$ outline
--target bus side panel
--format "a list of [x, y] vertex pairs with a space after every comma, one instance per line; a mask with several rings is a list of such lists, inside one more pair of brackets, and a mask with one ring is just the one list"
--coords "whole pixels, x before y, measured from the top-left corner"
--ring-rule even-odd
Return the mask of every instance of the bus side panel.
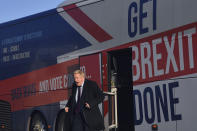
[[188, 75], [180, 78], [176, 78], [172, 80], [165, 80], [158, 82], [154, 82], [149, 84], [145, 84], [137, 86], [134, 87], [135, 108], [136, 120], [136, 125], [135, 127], [136, 131], [141, 130], [139, 131], [151, 130], [151, 125], [153, 124], [157, 124], [160, 131], [166, 131], [164, 130], [173, 131], [177, 130], [180, 131], [191, 130], [196, 130], [195, 120], [197, 116], [195, 112], [197, 108], [196, 103], [195, 105], [196, 98], [195, 100], [196, 92], [196, 74], [192, 75]]
[[175, 131], [176, 129], [176, 121], [179, 120], [183, 120], [181, 119], [175, 119], [173, 115], [177, 115], [176, 112], [175, 108], [176, 104], [172, 102], [174, 101], [172, 100], [176, 98], [174, 95], [175, 92], [181, 88], [177, 86], [177, 89], [173, 89], [173, 84], [177, 85], [177, 81], [174, 81], [167, 80], [159, 82], [154, 82], [149, 84], [145, 84], [137, 86], [134, 86], [134, 92], [133, 90], [134, 95], [134, 99], [135, 117], [135, 130], [138, 131], [150, 131], [152, 130], [152, 126], [153, 124], [157, 124], [160, 131], [167, 131], [165, 130], [171, 131]]
[[189, 75], [185, 76], [185, 79], [179, 79], [179, 81], [180, 89], [176, 91], [175, 95], [178, 99], [179, 97], [179, 102], [180, 103], [176, 104], [176, 114], [181, 114], [182, 121], [177, 121], [177, 130], [180, 131], [193, 130], [197, 130], [196, 121], [197, 115], [196, 110], [197, 112], [196, 97], [196, 92], [197, 78], [197, 74], [191, 74], [193, 75]]
[[[195, 112], [195, 107], [189, 109], [190, 113], [187, 113], [187, 107], [183, 107], [186, 105], [191, 104], [194, 99], [195, 95], [193, 92], [195, 92], [195, 81], [197, 70], [197, 52], [196, 54], [197, 46], [195, 43], [197, 42], [197, 27], [196, 23], [192, 23], [187, 25], [164, 32], [156, 35], [123, 45], [109, 50], [114, 50], [118, 49], [131, 47], [133, 56], [133, 75], [134, 87], [135, 107], [135, 127], [136, 131], [151, 130], [152, 124], [158, 124], [158, 128], [163, 131], [168, 130], [173, 131], [179, 129], [183, 126], [186, 130], [193, 129], [197, 129], [193, 126], [188, 125], [194, 125], [194, 121], [191, 112]], [[193, 80], [193, 82], [187, 82]], [[187, 96], [190, 94], [191, 92], [191, 96]], [[184, 93], [188, 92], [189, 94]]]

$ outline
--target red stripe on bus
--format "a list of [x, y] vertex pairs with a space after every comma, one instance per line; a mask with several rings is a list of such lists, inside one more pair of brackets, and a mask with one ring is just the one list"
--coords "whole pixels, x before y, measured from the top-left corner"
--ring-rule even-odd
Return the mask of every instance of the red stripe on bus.
[[105, 31], [98, 25], [92, 20], [74, 4], [71, 5], [63, 7], [66, 12], [81, 26], [91, 35], [97, 40], [97, 41], [102, 42], [109, 40], [113, 39], [112, 38], [112, 36], [110, 35]]
[[[140, 72], [140, 76], [137, 80], [133, 81], [133, 85], [140, 85], [153, 82], [172, 79], [176, 79], [176, 77], [186, 78], [184, 77], [187, 75], [193, 74], [197, 73], [197, 51], [196, 53], [197, 47], [197, 22], [193, 23], [176, 28], [160, 33], [156, 34], [152, 36], [146, 37], [142, 39], [127, 43], [120, 46], [113, 48], [105, 50], [107, 51], [116, 50], [124, 48], [131, 48], [136, 47], [138, 50], [138, 56], [139, 72], [136, 67], [132, 68], [133, 76], [137, 73]], [[169, 68], [168, 66], [169, 71], [170, 72], [166, 73], [167, 57], [170, 55], [167, 50], [165, 46], [165, 41], [164, 37], [166, 37], [169, 43], [170, 48], [171, 48], [172, 38], [173, 34], [175, 37], [173, 53], [178, 70], [176, 72], [173, 67], [172, 61], [169, 62]], [[144, 57], [148, 58], [147, 56], [148, 48], [144, 48], [144, 43], [148, 44], [150, 47], [150, 58], [150, 62], [151, 68], [148, 68], [148, 63], [147, 65], [146, 63], [144, 67], [145, 71], [142, 70], [142, 61], [143, 63], [141, 52], [144, 51]], [[156, 59], [156, 62], [154, 62], [153, 49], [153, 45], [152, 41], [157, 39], [161, 39], [161, 41], [157, 46], [156, 54], [161, 54], [161, 58], [160, 59]], [[161, 70], [163, 69], [164, 73], [160, 75], [157, 76], [154, 74], [155, 70], [155, 63], [157, 63], [157, 67], [160, 71]], [[181, 71], [180, 59], [180, 56], [179, 53], [183, 53], [183, 61], [184, 67]], [[190, 68], [190, 58], [189, 54], [192, 52], [193, 56], [192, 62], [193, 60], [194, 67]], [[186, 32], [188, 32], [188, 30], [192, 30], [193, 28], [194, 32], [189, 38]], [[179, 52], [179, 46], [181, 40], [182, 44], [183, 48], [182, 47], [183, 52]], [[132, 52], [133, 54], [132, 56], [134, 61], [135, 58], [135, 54], [136, 53]], [[188, 44], [188, 39], [192, 40], [192, 43]], [[192, 51], [190, 51], [189, 49], [189, 45], [191, 46], [192, 44]], [[142, 72], [143, 73], [145, 73], [145, 77], [143, 78]], [[151, 72], [153, 76], [149, 77], [149, 75]]]
[[74, 59], [67, 62], [65, 62], [37, 70], [27, 73], [14, 77], [1, 81], [0, 82], [0, 86], [1, 90], [0, 95], [0, 100], [8, 101], [11, 105], [11, 109], [12, 111], [16, 111], [35, 107], [36, 106], [42, 106], [47, 105], [53, 103], [55, 103], [68, 99], [68, 95], [70, 91], [68, 87], [68, 82], [70, 85], [72, 81], [69, 80], [71, 74], [72, 76], [73, 68], [78, 65], [78, 59]]

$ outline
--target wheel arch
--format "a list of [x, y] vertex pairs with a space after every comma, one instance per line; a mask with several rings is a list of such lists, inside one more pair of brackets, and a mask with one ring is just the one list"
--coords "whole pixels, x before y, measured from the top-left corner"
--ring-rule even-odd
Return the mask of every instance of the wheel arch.
[[59, 119], [62, 115], [63, 113], [65, 116], [64, 112], [65, 114], [65, 110], [63, 109], [59, 110], [59, 111], [56, 116], [56, 118], [54, 124], [54, 131], [57, 131], [57, 127], [59, 123]]
[[29, 115], [27, 125], [27, 129], [25, 130], [30, 131], [30, 127], [31, 121], [34, 115], [38, 114], [39, 115], [43, 118], [46, 123], [48, 129], [48, 123], [44, 114], [45, 113], [40, 112], [42, 111], [37, 110], [33, 110], [31, 113], [31, 115]]

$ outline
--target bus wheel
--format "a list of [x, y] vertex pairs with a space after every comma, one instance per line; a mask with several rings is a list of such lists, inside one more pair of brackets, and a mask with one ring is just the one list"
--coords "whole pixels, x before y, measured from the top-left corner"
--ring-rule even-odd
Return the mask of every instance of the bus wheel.
[[62, 110], [61, 114], [60, 112], [56, 120], [56, 124], [55, 131], [67, 131], [65, 128], [65, 124], [64, 126], [65, 120], [65, 114]]
[[36, 113], [32, 115], [30, 123], [30, 131], [48, 131], [46, 120], [44, 118], [40, 113]]

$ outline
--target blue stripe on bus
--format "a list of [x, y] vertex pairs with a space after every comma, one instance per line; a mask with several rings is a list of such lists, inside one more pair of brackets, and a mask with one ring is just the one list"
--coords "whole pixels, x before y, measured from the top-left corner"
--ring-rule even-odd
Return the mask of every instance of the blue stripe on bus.
[[[6, 27], [3, 29], [1, 24], [0, 29], [1, 27], [0, 34], [0, 47], [1, 51], [0, 55], [1, 61], [0, 68], [1, 72], [0, 79], [1, 80], [15, 76], [25, 73], [30, 72], [34, 70], [49, 66], [57, 63], [57, 56], [90, 46], [91, 44], [84, 38], [56, 12], [55, 8], [54, 10], [48, 11], [47, 13], [43, 13], [38, 15], [33, 15], [32, 18], [30, 17], [19, 20], [19, 22], [16, 21], [12, 22], [17, 24], [11, 26], [11, 22], [8, 24], [2, 24]], [[17, 54], [23, 53], [27, 53], [32, 57], [22, 59], [14, 60]], [[9, 55], [11, 60], [9, 62], [5, 62], [5, 57]], [[16, 48], [16, 51], [11, 51], [11, 48]]]

